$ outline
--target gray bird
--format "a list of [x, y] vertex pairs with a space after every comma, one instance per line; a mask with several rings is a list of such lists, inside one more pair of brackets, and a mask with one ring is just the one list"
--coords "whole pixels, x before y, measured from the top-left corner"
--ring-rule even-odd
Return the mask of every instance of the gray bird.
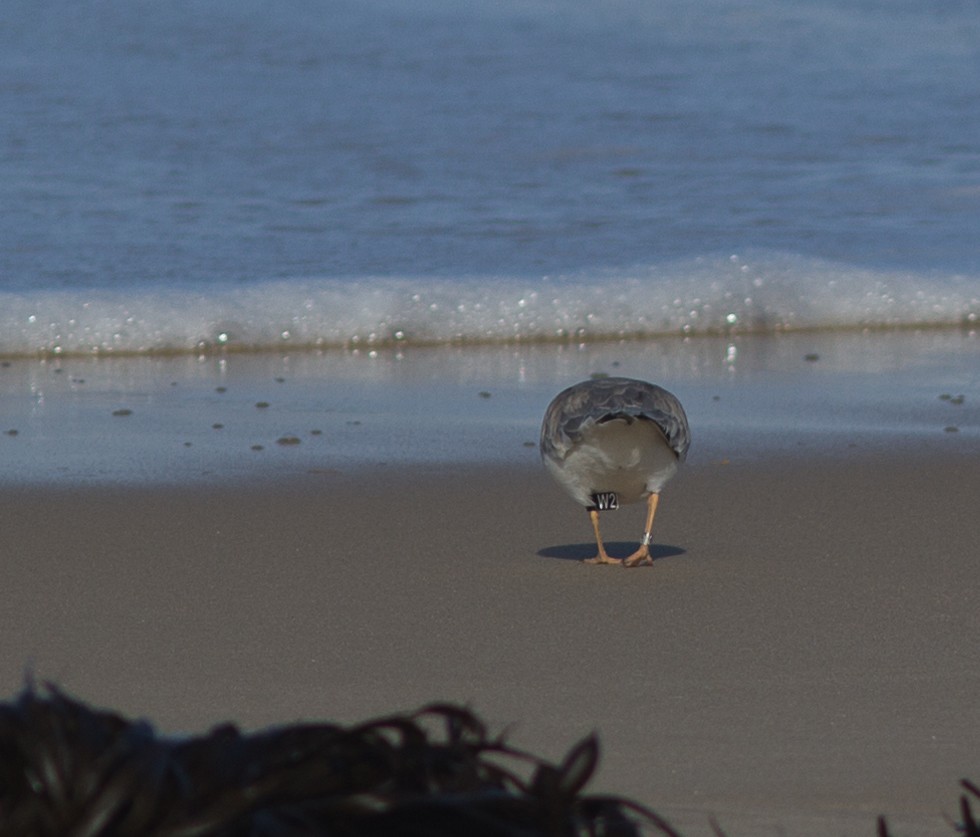
[[[683, 407], [675, 396], [661, 387], [636, 379], [610, 377], [585, 381], [569, 387], [557, 395], [546, 410], [541, 429], [540, 450], [543, 461], [554, 478], [574, 499], [588, 510], [599, 552], [585, 563], [600, 564], [622, 564], [629, 567], [652, 563], [649, 548], [651, 531], [661, 490], [684, 460], [690, 445], [690, 430]], [[599, 512], [643, 500], [648, 502], [646, 525], [640, 547], [625, 559], [612, 558], [605, 550], [599, 530]]]

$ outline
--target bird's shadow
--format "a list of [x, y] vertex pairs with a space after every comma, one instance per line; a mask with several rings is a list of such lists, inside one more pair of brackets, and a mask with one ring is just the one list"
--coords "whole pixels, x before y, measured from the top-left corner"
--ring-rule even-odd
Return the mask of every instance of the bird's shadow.
[[[596, 545], [594, 541], [586, 543], [558, 545], [542, 548], [535, 553], [541, 557], [573, 561], [581, 561], [596, 556]], [[616, 558], [623, 558], [633, 553], [639, 545], [635, 542], [625, 541], [603, 542], [609, 555]], [[665, 558], [686, 554], [686, 549], [670, 545], [651, 544], [650, 549], [651, 558], [655, 561]]]

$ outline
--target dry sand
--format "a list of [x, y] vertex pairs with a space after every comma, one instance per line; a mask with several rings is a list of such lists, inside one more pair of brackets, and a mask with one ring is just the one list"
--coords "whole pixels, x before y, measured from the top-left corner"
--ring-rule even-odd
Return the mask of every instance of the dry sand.
[[[537, 468], [383, 469], [312, 474], [285, 482], [179, 489], [0, 489], [3, 596], [0, 600], [0, 671], [4, 695], [16, 694], [28, 669], [90, 703], [149, 718], [165, 732], [198, 731], [224, 719], [255, 727], [301, 719], [355, 721], [444, 699], [468, 703], [517, 744], [554, 759], [594, 728], [600, 732], [604, 759], [594, 788], [624, 794], [653, 806], [690, 835], [708, 834], [713, 815], [732, 837], [739, 835], [873, 835], [875, 815], [886, 813], [896, 835], [952, 834], [941, 815], [955, 815], [959, 777], [980, 778], [980, 608], [976, 607], [980, 473], [975, 457], [904, 450], [895, 454], [748, 463], [696, 462], [667, 488], [655, 528], [655, 566], [630, 570], [580, 564], [590, 550], [588, 519]], [[641, 533], [642, 509], [634, 506], [603, 517], [614, 552]]]

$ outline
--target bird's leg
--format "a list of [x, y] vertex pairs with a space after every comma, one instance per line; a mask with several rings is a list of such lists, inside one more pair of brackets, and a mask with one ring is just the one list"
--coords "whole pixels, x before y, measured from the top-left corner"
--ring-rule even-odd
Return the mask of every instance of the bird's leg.
[[603, 545], [600, 533], [599, 524], [599, 514], [597, 508], [589, 508], [588, 511], [595, 535], [597, 545], [598, 553], [595, 557], [589, 559], [585, 559], [584, 563], [595, 564], [621, 564], [621, 560], [609, 556]]
[[659, 493], [651, 493], [648, 499], [648, 509], [646, 523], [643, 537], [640, 547], [623, 561], [624, 566], [631, 567], [653, 563], [652, 557], [650, 556], [649, 547], [651, 540], [651, 532], [654, 518], [659, 501]]

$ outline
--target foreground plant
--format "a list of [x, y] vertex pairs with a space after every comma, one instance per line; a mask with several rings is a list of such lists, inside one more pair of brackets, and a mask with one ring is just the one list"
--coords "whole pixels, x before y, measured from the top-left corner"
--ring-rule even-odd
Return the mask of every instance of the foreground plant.
[[[960, 815], [962, 820], [960, 824], [950, 823], [954, 829], [967, 837], [980, 837], [980, 823], [974, 818], [968, 796], [964, 793], [960, 798]], [[968, 780], [961, 780], [961, 786], [973, 797], [980, 799], [980, 788]], [[885, 817], [878, 817], [878, 837], [893, 837], [888, 829]]]
[[[246, 734], [228, 723], [195, 738], [159, 737], [149, 724], [91, 708], [49, 685], [42, 693], [27, 687], [16, 700], [0, 704], [0, 837], [334, 837], [637, 837], [644, 835], [681, 836], [654, 811], [621, 797], [585, 793], [599, 759], [598, 740], [590, 735], [572, 748], [560, 764], [553, 764], [489, 736], [484, 723], [467, 708], [435, 703], [415, 713], [386, 716], [357, 725], [299, 724]], [[980, 787], [963, 780], [959, 823], [950, 826], [967, 837], [980, 837], [969, 799], [980, 799]], [[878, 837], [892, 837], [883, 816], [877, 826]], [[725, 837], [721, 827], [712, 822], [716, 836]]]
[[551, 764], [488, 736], [485, 725], [468, 709], [437, 703], [412, 714], [388, 716], [350, 727], [331, 724], [299, 724], [246, 735], [231, 725], [220, 726], [200, 737], [173, 739], [159, 737], [147, 723], [129, 721], [114, 713], [94, 710], [49, 685], [44, 694], [28, 688], [14, 701], [0, 705], [0, 836], [201, 837], [323, 835], [373, 835], [499, 837], [514, 835], [629, 837], [643, 833], [676, 835], [669, 825], [653, 812], [627, 800], [582, 792], [598, 765], [598, 740], [592, 735], [576, 745], [559, 765]]

